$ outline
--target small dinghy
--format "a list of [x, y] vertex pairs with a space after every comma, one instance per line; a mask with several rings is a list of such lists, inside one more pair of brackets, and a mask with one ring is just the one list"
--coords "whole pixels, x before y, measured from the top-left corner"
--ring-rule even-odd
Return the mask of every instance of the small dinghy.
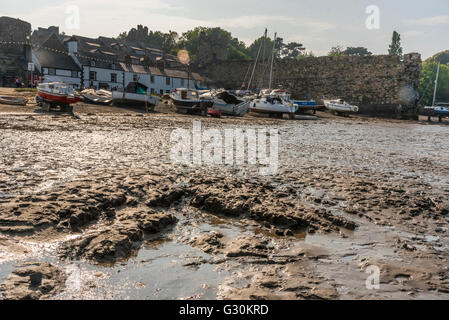
[[351, 105], [345, 102], [341, 99], [337, 99], [339, 100], [324, 100], [325, 107], [329, 110], [338, 113], [356, 113], [359, 111], [359, 107]]
[[221, 111], [221, 113], [228, 115], [241, 117], [248, 113], [250, 104], [250, 101], [240, 100], [235, 96], [226, 91], [221, 91], [212, 95], [212, 100], [213, 102], [212, 109]]
[[81, 95], [86, 103], [94, 104], [99, 105], [110, 105], [112, 102], [112, 92], [105, 90], [101, 89], [103, 90], [86, 89], [86, 90], [81, 91]]
[[113, 104], [118, 106], [133, 107], [144, 107], [148, 108], [148, 111], [153, 111], [155, 107], [161, 100], [157, 97], [149, 95], [147, 91], [149, 89], [144, 85], [137, 82], [130, 82], [124, 91], [112, 91], [112, 100]]
[[0, 104], [13, 105], [25, 106], [27, 104], [28, 100], [24, 98], [20, 97], [2, 96], [0, 96]]

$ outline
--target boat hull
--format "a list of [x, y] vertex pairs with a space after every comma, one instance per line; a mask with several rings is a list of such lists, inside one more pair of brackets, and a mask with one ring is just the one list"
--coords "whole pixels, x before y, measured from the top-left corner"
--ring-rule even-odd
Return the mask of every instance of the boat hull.
[[325, 102], [325, 106], [328, 110], [340, 113], [357, 113], [359, 110], [360, 109], [356, 106], [349, 105], [336, 103], [330, 102]]
[[226, 104], [224, 101], [219, 100], [213, 102], [213, 106], [211, 107], [215, 110], [220, 110], [223, 114], [235, 116], [243, 116], [249, 112], [250, 101], [246, 101], [237, 105]]
[[51, 102], [53, 103], [72, 104], [80, 101], [80, 98], [75, 96], [74, 97], [70, 97], [65, 94], [48, 93], [48, 92], [38, 90], [38, 96], [45, 101]]
[[112, 103], [115, 105], [134, 107], [144, 107], [148, 106], [153, 107], [159, 103], [159, 99], [154, 97], [143, 94], [129, 93], [117, 92], [113, 92], [112, 99]]
[[182, 100], [174, 99], [172, 98], [173, 103], [177, 109], [195, 109], [200, 107], [201, 103], [201, 101], [199, 100]]
[[441, 116], [449, 116], [449, 107], [438, 107], [434, 108], [434, 115]]
[[250, 107], [250, 111], [253, 112], [257, 113], [276, 114], [294, 114], [298, 110], [298, 106], [290, 106], [283, 104], [272, 104], [268, 102], [264, 101], [258, 101], [256, 100], [251, 103]]

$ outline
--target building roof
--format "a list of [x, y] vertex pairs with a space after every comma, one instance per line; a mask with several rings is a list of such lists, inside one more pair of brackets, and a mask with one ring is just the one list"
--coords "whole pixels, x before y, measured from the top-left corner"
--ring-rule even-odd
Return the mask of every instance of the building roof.
[[56, 34], [51, 34], [46, 41], [42, 43], [41, 47], [34, 51], [35, 55], [38, 60], [41, 67], [48, 67], [58, 69], [72, 70], [76, 71], [80, 71], [79, 67], [68, 53], [65, 47], [60, 40]]
[[81, 70], [75, 62], [72, 57], [65, 53], [55, 52], [44, 48], [40, 48], [34, 52], [35, 55], [38, 60], [41, 67], [69, 70], [77, 71]]
[[84, 66], [92, 66], [92, 63], [94, 60], [95, 64], [93, 67], [105, 69], [111, 69], [119, 71], [123, 71], [123, 69], [118, 61], [116, 61], [115, 56], [111, 56], [103, 53], [99, 52], [79, 52], [76, 56], [79, 62]]

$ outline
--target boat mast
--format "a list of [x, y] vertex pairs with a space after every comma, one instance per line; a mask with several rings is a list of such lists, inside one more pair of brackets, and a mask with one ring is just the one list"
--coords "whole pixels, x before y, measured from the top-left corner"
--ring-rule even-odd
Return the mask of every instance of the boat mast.
[[268, 33], [267, 28], [265, 30], [263, 43], [262, 62], [262, 69], [261, 76], [259, 84], [260, 88], [264, 88], [263, 87], [265, 72], [267, 65], [268, 59], [266, 59], [265, 54], [266, 50], [267, 35], [268, 37], [267, 31]]
[[274, 37], [274, 41], [272, 55], [271, 67], [270, 72], [269, 85], [269, 89], [272, 89], [272, 84], [273, 68], [275, 52], [276, 45], [277, 33], [275, 33]]
[[440, 70], [440, 66], [441, 62], [438, 63], [437, 73], [435, 83], [435, 85], [433, 99], [432, 107], [434, 107], [435, 106], [437, 90], [439, 74]]
[[[255, 63], [254, 64], [253, 69], [250, 80], [248, 84], [247, 90], [249, 90], [254, 77], [255, 72], [257, 63], [262, 47], [262, 43], [263, 44], [262, 42], [259, 48]], [[268, 29], [264, 29], [266, 30]], [[266, 32], [268, 31], [264, 31]]]

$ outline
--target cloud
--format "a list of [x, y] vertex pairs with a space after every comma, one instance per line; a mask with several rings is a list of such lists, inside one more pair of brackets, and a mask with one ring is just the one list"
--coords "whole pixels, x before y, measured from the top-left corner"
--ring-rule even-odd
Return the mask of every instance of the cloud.
[[418, 19], [410, 20], [407, 21], [407, 24], [411, 25], [424, 26], [436, 26], [445, 25], [449, 24], [449, 15], [442, 15], [440, 16], [426, 17]]
[[427, 33], [422, 31], [410, 30], [412, 31], [407, 31], [402, 33], [403, 38], [412, 37], [422, 36], [423, 35]]

